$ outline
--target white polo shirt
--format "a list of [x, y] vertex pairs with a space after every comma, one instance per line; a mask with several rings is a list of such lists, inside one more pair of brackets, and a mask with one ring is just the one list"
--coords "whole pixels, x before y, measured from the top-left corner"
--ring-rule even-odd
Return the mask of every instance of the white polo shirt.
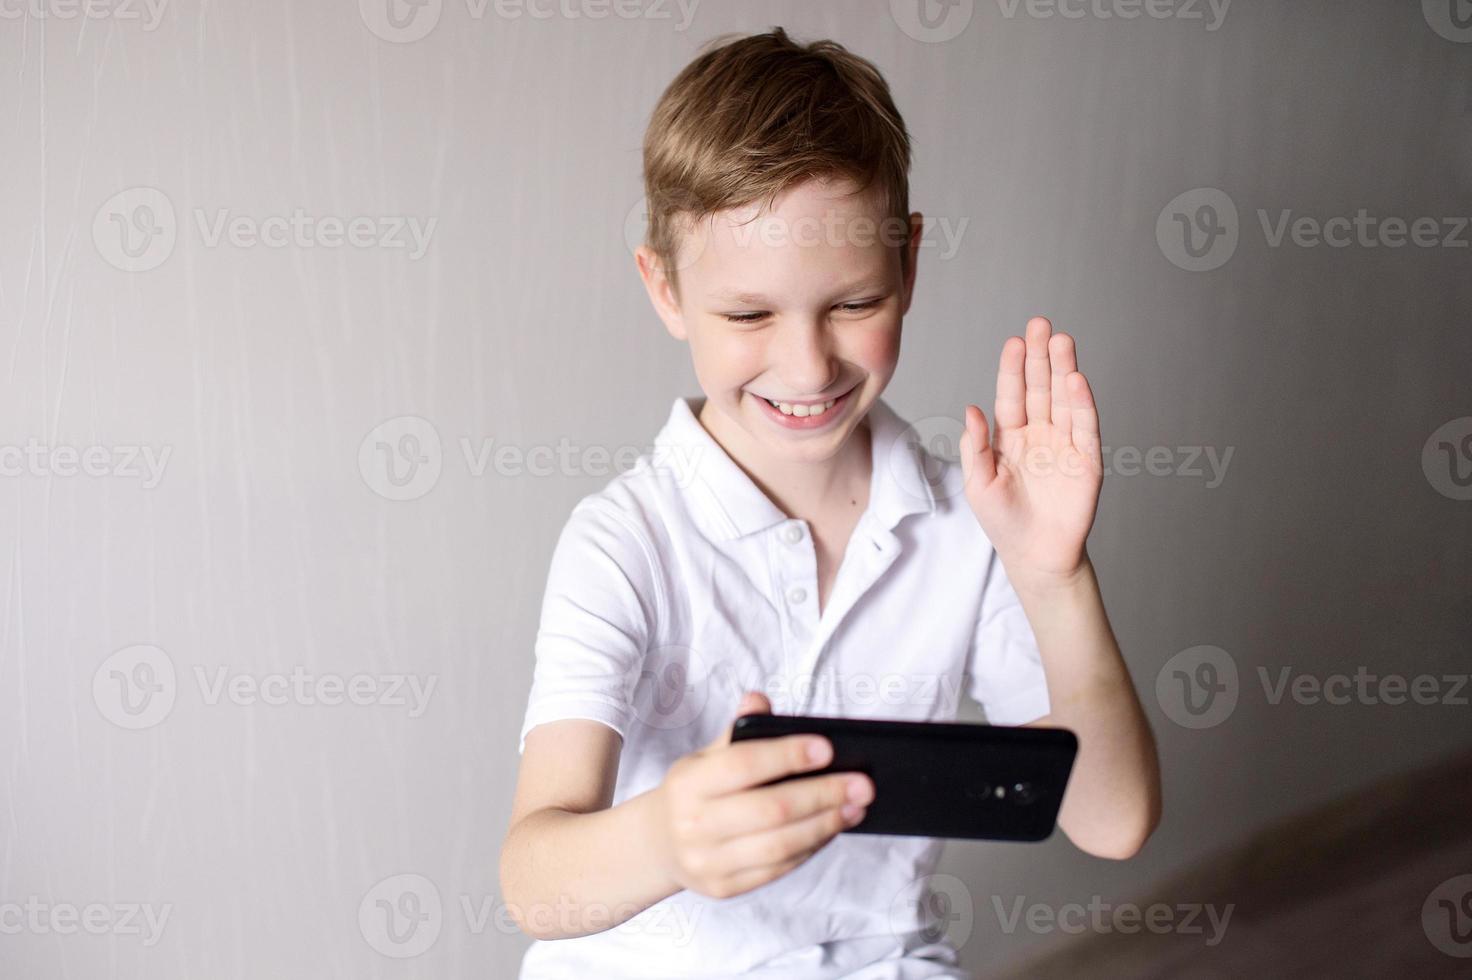
[[[992, 724], [1020, 725], [1050, 712], [1046, 681], [1032, 630], [993, 550], [965, 499], [959, 465], [938, 460], [918, 447], [914, 431], [880, 399], [869, 409], [873, 468], [869, 505], [856, 525], [822, 615], [818, 614], [816, 554], [808, 522], [786, 518], [697, 421], [702, 399], [677, 398], [650, 454], [574, 507], [553, 552], [535, 649], [536, 663], [518, 751], [531, 727], [562, 718], [594, 719], [623, 736], [614, 805], [659, 785], [673, 760], [710, 743], [732, 723], [742, 690], [762, 690], [778, 714], [953, 721], [963, 691], [978, 702]], [[520, 980], [683, 977], [838, 978], [873, 980], [966, 976], [937, 924], [929, 881], [944, 842], [933, 838], [843, 833], [793, 871], [743, 895], [719, 900], [682, 890], [607, 931], [571, 939], [534, 942], [524, 958]]]

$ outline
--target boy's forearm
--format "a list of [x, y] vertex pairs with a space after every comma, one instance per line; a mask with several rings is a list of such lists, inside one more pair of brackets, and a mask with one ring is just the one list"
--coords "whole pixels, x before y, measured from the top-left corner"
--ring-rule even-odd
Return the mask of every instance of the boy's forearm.
[[548, 808], [528, 814], [508, 831], [502, 852], [500, 873], [503, 894], [508, 910], [523, 930], [536, 939], [561, 939], [596, 933], [614, 927], [681, 889], [666, 874], [660, 842], [653, 838], [657, 788], [603, 810], [587, 813]]
[[1077, 846], [1100, 857], [1127, 858], [1139, 850], [1159, 822], [1161, 806], [1160, 771], [1154, 738], [1111, 630], [1091, 562], [1085, 560], [1079, 575], [1065, 582], [1012, 581], [1039, 643], [1049, 692], [1049, 723], [1074, 730], [1080, 741], [1079, 753], [1058, 823]]

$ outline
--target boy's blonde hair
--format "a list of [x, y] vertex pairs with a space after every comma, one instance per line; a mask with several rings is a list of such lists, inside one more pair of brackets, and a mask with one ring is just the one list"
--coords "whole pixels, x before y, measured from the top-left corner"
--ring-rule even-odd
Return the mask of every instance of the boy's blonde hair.
[[[725, 209], [759, 203], [765, 208], [786, 187], [812, 177], [852, 179], [864, 190], [875, 184], [882, 191], [888, 222], [908, 228], [908, 174], [911, 152], [909, 136], [883, 77], [872, 63], [828, 39], [799, 45], [779, 26], [769, 32], [728, 40], [734, 35], [719, 36], [669, 84], [655, 108], [643, 144], [644, 183], [648, 213], [647, 241], [675, 287], [678, 237], [687, 223]], [[900, 248], [902, 268], [907, 266], [908, 249]]]

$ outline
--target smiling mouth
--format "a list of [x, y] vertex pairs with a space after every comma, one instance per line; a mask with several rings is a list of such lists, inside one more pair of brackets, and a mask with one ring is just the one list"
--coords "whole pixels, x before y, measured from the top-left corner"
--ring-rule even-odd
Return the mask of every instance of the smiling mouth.
[[820, 415], [832, 408], [839, 399], [836, 397], [823, 402], [811, 403], [791, 403], [778, 401], [770, 399], [764, 399], [769, 404], [786, 415], [802, 418]]
[[788, 402], [768, 398], [752, 393], [754, 397], [766, 404], [770, 417], [787, 427], [807, 428], [826, 425], [828, 421], [839, 416], [847, 401], [859, 385], [855, 385], [836, 397], [822, 401], [800, 402]]

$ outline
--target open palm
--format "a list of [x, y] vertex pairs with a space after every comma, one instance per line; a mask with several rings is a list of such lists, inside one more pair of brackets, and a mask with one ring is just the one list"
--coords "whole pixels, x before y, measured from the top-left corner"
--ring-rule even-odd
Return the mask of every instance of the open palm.
[[1004, 344], [997, 378], [994, 434], [989, 434], [986, 416], [976, 405], [966, 405], [961, 457], [967, 499], [1011, 577], [1065, 577], [1077, 571], [1085, 558], [1085, 543], [1096, 512], [1103, 472], [1097, 411], [1087, 379], [1077, 369], [1074, 343], [1066, 333], [1053, 334], [1049, 320], [1036, 316], [1027, 323], [1025, 339], [1013, 336]]

